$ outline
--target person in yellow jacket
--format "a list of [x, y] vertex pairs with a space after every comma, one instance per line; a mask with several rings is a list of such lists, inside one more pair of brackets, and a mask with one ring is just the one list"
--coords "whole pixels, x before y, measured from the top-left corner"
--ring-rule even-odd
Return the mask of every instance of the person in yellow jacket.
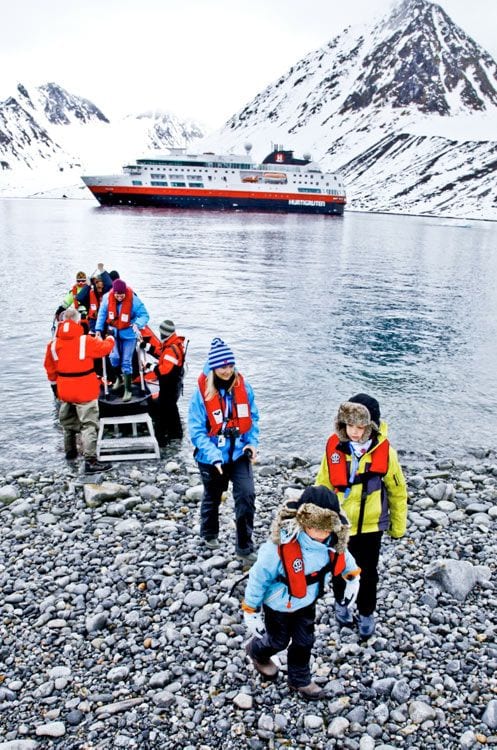
[[[387, 424], [380, 419], [380, 408], [377, 399], [361, 392], [340, 405], [335, 422], [335, 431], [328, 440], [315, 484], [325, 486], [333, 490], [338, 496], [341, 508], [351, 523], [349, 549], [362, 571], [357, 604], [357, 621], [360, 637], [367, 640], [374, 632], [378, 577], [378, 565], [382, 536], [385, 531], [393, 538], [398, 539], [405, 535], [407, 514], [407, 491], [406, 482], [396, 452], [387, 439]], [[344, 586], [339, 576], [332, 579], [335, 598], [335, 617], [340, 625], [353, 627], [354, 618], [349, 608], [343, 602]]]

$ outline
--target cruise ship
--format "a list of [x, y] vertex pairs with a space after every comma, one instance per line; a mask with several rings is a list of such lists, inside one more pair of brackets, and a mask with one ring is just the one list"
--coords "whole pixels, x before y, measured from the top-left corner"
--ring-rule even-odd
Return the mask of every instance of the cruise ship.
[[290, 213], [302, 213], [343, 215], [346, 199], [343, 182], [337, 174], [325, 172], [306, 153], [301, 159], [294, 157], [293, 152], [276, 145], [260, 164], [252, 161], [250, 144], [246, 144], [244, 155], [219, 155], [209, 152], [198, 154], [187, 154], [184, 148], [171, 148], [169, 154], [137, 159], [135, 163], [125, 165], [121, 175], [99, 176], [83, 176], [82, 180], [102, 206], [129, 206], [171, 208], [272, 211]]

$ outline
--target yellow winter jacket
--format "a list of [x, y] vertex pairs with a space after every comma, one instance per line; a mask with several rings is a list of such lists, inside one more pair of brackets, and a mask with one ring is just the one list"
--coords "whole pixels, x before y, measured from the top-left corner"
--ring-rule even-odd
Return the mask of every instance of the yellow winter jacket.
[[[407, 514], [407, 491], [406, 482], [395, 450], [390, 445], [388, 453], [388, 471], [378, 482], [378, 476], [365, 477], [365, 483], [355, 483], [348, 486], [348, 491], [342, 491], [332, 486], [329, 475], [328, 458], [325, 451], [315, 483], [317, 485], [323, 485], [335, 491], [341, 506], [351, 525], [351, 535], [357, 535], [361, 504], [364, 489], [364, 507], [361, 533], [375, 532], [380, 530], [387, 531], [393, 538], [400, 538], [405, 534]], [[372, 454], [377, 447], [387, 439], [388, 425], [382, 420], [377, 442], [359, 460], [356, 477], [364, 476], [371, 461]], [[347, 463], [347, 476], [350, 476], [350, 468], [351, 458], [347, 443], [340, 443], [335, 450], [343, 449]]]

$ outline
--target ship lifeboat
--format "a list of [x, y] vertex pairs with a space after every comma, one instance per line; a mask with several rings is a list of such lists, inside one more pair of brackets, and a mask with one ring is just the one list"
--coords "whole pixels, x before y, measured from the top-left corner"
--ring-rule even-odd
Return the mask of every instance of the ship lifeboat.
[[252, 175], [254, 176], [246, 176], [242, 178], [242, 182], [245, 183], [255, 183], [259, 182], [259, 177], [256, 175]]
[[287, 183], [287, 178], [286, 174], [282, 173], [274, 172], [265, 172], [263, 176], [264, 176], [264, 181], [270, 183], [280, 184]]

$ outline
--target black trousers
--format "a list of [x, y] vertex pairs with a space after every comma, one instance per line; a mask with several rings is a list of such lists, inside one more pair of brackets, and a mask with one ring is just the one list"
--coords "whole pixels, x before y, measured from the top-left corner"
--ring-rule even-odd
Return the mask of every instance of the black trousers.
[[244, 455], [235, 461], [222, 465], [223, 474], [219, 473], [215, 467], [209, 464], [199, 463], [199, 469], [204, 488], [204, 493], [201, 504], [201, 522], [200, 535], [206, 539], [211, 539], [217, 537], [219, 533], [219, 507], [222, 495], [227, 490], [230, 479], [232, 481], [236, 523], [236, 551], [240, 554], [248, 554], [253, 551], [252, 537], [255, 508], [255, 491], [251, 461]]
[[287, 654], [288, 683], [295, 687], [302, 687], [307, 685], [311, 682], [310, 661], [311, 653], [314, 642], [315, 603], [304, 608], [286, 612], [275, 611], [264, 604], [264, 615], [266, 632], [262, 638], [253, 638], [251, 642], [251, 653], [258, 661], [267, 662], [271, 656], [288, 647]]
[[[349, 541], [348, 548], [361, 570], [360, 586], [357, 601], [357, 608], [359, 613], [366, 616], [370, 615], [375, 611], [377, 602], [378, 566], [382, 535], [382, 531], [352, 535]], [[332, 584], [336, 601], [342, 601], [345, 587], [345, 582], [341, 576], [333, 577]]]
[[160, 388], [156, 416], [155, 429], [157, 438], [159, 442], [163, 442], [168, 439], [181, 439], [183, 436], [183, 430], [177, 404], [181, 389], [181, 384], [174, 370], [171, 374], [159, 377], [159, 384]]

